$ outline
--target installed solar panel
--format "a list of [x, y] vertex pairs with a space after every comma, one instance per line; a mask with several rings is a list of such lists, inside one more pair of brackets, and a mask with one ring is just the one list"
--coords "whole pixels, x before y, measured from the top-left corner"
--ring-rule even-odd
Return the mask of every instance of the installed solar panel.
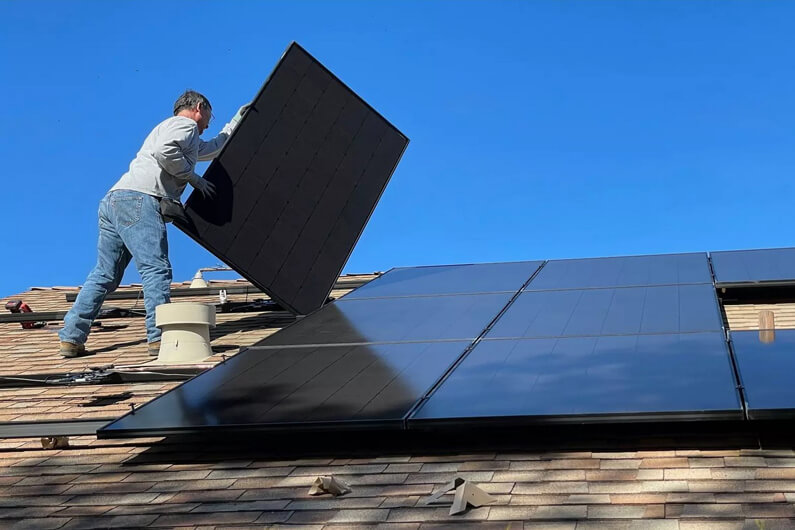
[[99, 432], [105, 437], [168, 434], [224, 429], [241, 430], [348, 428], [359, 429], [364, 425], [400, 428], [404, 417], [438, 378], [468, 346], [468, 342], [422, 343], [290, 348], [284, 349], [249, 349], [107, 426]]
[[189, 224], [179, 224], [181, 229], [286, 308], [298, 314], [307, 314], [319, 308], [326, 299], [407, 146], [408, 139], [298, 45], [293, 43], [285, 53], [220, 155], [212, 163], [203, 176], [217, 186], [217, 197], [206, 201], [198, 192], [192, 194], [185, 205]]
[[795, 384], [793, 384], [793, 375], [795, 368], [795, 330], [776, 330], [773, 342], [762, 342], [759, 331], [732, 331], [731, 338], [740, 376], [744, 389], [749, 417], [753, 419], [770, 419], [792, 417], [795, 413]]
[[507, 303], [514, 293], [496, 293], [492, 294], [350, 300], [342, 299], [309, 316], [261, 342], [259, 346], [273, 346], [319, 344], [333, 344], [367, 342], [394, 342], [475, 339]]
[[[704, 255], [684, 255], [660, 260], [614, 261], [609, 275], [602, 260], [585, 260], [563, 275], [555, 272], [557, 290], [520, 290], [532, 278], [540, 278], [545, 268], [534, 262], [394, 269], [378, 279], [281, 330], [240, 355], [108, 426], [102, 436], [154, 435], [211, 428], [248, 429], [395, 427], [491, 419], [510, 422], [554, 421], [559, 422], [652, 420], [739, 419], [742, 413], [713, 284], [701, 275]], [[609, 283], [660, 282], [647, 286], [599, 287]], [[674, 267], [677, 273], [665, 274], [657, 269], [661, 263]], [[562, 289], [560, 285], [586, 285], [579, 289]], [[597, 271], [589, 274], [587, 264], [596, 264]]]
[[507, 422], [560, 421], [611, 421], [647, 419], [741, 419], [742, 410], [736, 390], [727, 349], [722, 332], [707, 333], [517, 340], [485, 340], [479, 343], [456, 369], [411, 418], [410, 422], [420, 423], [427, 420], [457, 422], [467, 418], [500, 418]]
[[572, 289], [664, 285], [699, 283], [711, 283], [712, 279], [706, 253], [692, 253], [688, 254], [678, 254], [601, 258], [561, 260], [550, 260], [526, 289], [528, 290]]
[[467, 294], [505, 292], [517, 292], [543, 262], [539, 261], [518, 262], [397, 268], [368, 283], [345, 296], [345, 300], [364, 298], [426, 295]]
[[795, 248], [783, 248], [779, 249], [768, 249], [735, 251], [711, 252], [710, 254], [717, 284], [725, 286], [731, 284], [743, 284], [769, 282], [795, 282]]
[[714, 290], [710, 284], [697, 285], [666, 286], [605, 289], [548, 291], [535, 291], [522, 293], [488, 333], [487, 338], [521, 338], [653, 333], [676, 333], [721, 330], [721, 321]]

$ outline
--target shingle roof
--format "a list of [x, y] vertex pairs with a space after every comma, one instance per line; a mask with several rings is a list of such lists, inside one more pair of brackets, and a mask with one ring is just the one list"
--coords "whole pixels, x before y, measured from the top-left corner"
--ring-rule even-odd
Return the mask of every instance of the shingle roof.
[[[159, 526], [255, 526], [276, 525], [341, 528], [380, 526], [387, 528], [428, 528], [463, 521], [486, 528], [683, 528], [787, 528], [795, 526], [795, 451], [751, 449], [729, 444], [721, 450], [694, 449], [607, 451], [552, 451], [544, 449], [506, 450], [496, 443], [472, 451], [407, 448], [356, 447], [349, 450], [324, 445], [323, 437], [302, 439], [302, 449], [280, 445], [280, 440], [263, 437], [229, 440], [164, 438], [104, 440], [83, 436], [72, 438], [69, 449], [43, 450], [39, 439], [0, 439], [0, 527], [81, 528]], [[148, 361], [142, 318], [106, 320], [109, 330], [92, 334], [89, 346], [97, 355], [69, 360], [59, 358], [54, 329], [22, 330], [18, 324], [0, 324], [0, 376], [51, 373], [105, 364], [132, 364]], [[178, 384], [173, 381], [137, 384], [65, 386], [0, 389], [0, 421], [23, 421], [117, 416]], [[272, 313], [218, 314], [219, 325], [212, 334], [217, 360], [276, 331]], [[497, 497], [497, 503], [456, 516], [448, 516], [449, 504], [426, 507], [422, 499], [457, 475], [470, 479]], [[308, 496], [309, 485], [318, 475], [335, 474], [351, 484], [354, 491], [339, 498]], [[38, 311], [68, 309], [63, 289], [42, 289], [17, 295]], [[757, 307], [731, 306], [726, 311], [732, 329], [755, 329]], [[795, 304], [779, 304], [774, 307], [780, 327], [795, 327]], [[122, 307], [134, 307], [135, 300], [107, 303]], [[240, 301], [245, 295], [229, 295], [232, 301]]]

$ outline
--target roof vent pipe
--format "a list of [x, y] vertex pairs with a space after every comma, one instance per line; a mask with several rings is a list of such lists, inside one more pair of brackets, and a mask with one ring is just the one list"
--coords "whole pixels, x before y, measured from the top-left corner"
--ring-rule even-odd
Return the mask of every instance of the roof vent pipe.
[[216, 323], [214, 305], [195, 303], [170, 303], [157, 306], [156, 311], [156, 324], [162, 331], [161, 344], [157, 362], [165, 364], [180, 364], [198, 362], [212, 355], [209, 332], [210, 326], [214, 327]]
[[203, 277], [202, 270], [198, 270], [195, 274], [189, 287], [192, 288], [204, 288], [208, 287], [208, 283]]

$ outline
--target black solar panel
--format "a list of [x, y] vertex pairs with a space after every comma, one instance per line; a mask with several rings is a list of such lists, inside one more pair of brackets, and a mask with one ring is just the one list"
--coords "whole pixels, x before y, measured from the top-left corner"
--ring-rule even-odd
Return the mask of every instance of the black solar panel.
[[249, 349], [104, 428], [99, 432], [104, 436], [158, 435], [223, 429], [250, 430], [347, 428], [358, 429], [365, 425], [387, 428], [401, 428], [403, 418], [468, 345], [468, 342], [437, 342], [370, 345]]
[[763, 342], [759, 331], [732, 331], [731, 336], [740, 376], [744, 389], [749, 417], [753, 419], [768, 419], [785, 418], [795, 416], [795, 385], [792, 380], [795, 372], [795, 330], [776, 330], [773, 342]]
[[520, 338], [653, 333], [677, 333], [720, 330], [722, 325], [714, 289], [710, 284], [692, 285], [549, 291], [534, 291], [522, 293], [488, 333], [487, 338]]
[[515, 292], [527, 281], [543, 262], [539, 261], [518, 262], [397, 268], [368, 283], [345, 296], [345, 300], [364, 298], [397, 297], [402, 296]]
[[726, 344], [722, 332], [707, 333], [517, 340], [485, 340], [479, 343], [450, 376], [410, 419], [417, 423], [431, 420], [449, 422], [480, 418], [501, 418], [512, 422], [589, 421], [609, 421], [658, 419], [742, 419], [742, 408], [737, 395]]
[[194, 192], [185, 204], [190, 224], [180, 224], [181, 229], [285, 307], [298, 314], [308, 314], [323, 304], [357, 241], [407, 145], [409, 140], [295, 42], [288, 48], [222, 152], [210, 165], [204, 176], [217, 186], [218, 196], [208, 201]]
[[717, 284], [724, 286], [735, 284], [749, 284], [771, 282], [795, 282], [795, 248], [782, 248], [778, 249], [769, 249], [734, 251], [711, 252], [710, 255]]
[[290, 345], [422, 341], [475, 339], [509, 301], [513, 293], [496, 293], [491, 294], [349, 300], [343, 299], [326, 306], [320, 311], [306, 317], [299, 322], [260, 342], [258, 346], [279, 346]]
[[527, 288], [527, 290], [570, 289], [664, 285], [669, 285], [712, 282], [706, 253], [678, 254], [560, 260], [550, 260]]

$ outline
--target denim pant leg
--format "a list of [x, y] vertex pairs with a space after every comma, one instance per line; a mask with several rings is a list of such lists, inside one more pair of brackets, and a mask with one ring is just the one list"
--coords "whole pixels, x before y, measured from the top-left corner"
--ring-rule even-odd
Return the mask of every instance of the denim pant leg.
[[131, 256], [114, 226], [109, 215], [109, 199], [107, 195], [100, 203], [99, 210], [99, 236], [97, 248], [98, 259], [96, 265], [89, 275], [79, 293], [72, 307], [65, 317], [63, 329], [59, 332], [60, 340], [76, 344], [85, 344], [93, 321], [97, 317], [106, 296], [117, 288], [123, 276], [124, 270], [131, 260]]
[[166, 226], [160, 213], [159, 201], [154, 197], [138, 192], [123, 190], [117, 190], [111, 194], [111, 207], [115, 216], [115, 224], [124, 243], [131, 253], [142, 280], [146, 313], [147, 341], [152, 342], [160, 340], [161, 330], [155, 326], [155, 307], [170, 302], [170, 286], [172, 278], [172, 271], [168, 256], [168, 247]]

